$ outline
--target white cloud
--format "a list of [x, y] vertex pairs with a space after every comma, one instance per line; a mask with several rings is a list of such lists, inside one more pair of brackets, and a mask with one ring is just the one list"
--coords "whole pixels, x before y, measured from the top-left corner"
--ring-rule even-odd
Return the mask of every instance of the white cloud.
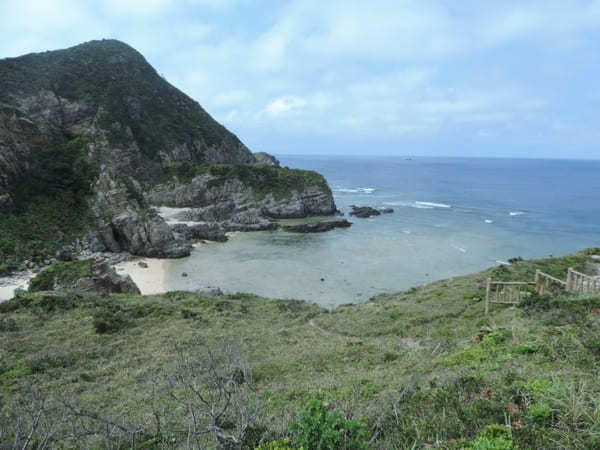
[[269, 116], [274, 117], [282, 116], [291, 112], [296, 112], [301, 109], [305, 107], [307, 103], [306, 100], [300, 97], [291, 95], [279, 97], [269, 103], [266, 107], [266, 111]]

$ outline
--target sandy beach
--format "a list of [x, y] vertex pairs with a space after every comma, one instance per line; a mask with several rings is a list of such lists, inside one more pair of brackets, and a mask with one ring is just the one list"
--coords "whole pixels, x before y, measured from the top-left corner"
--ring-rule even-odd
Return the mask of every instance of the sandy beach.
[[26, 272], [14, 277], [6, 277], [0, 278], [0, 302], [12, 299], [14, 297], [14, 293], [15, 289], [27, 289], [30, 281], [35, 274], [32, 272]]
[[[170, 260], [162, 259], [138, 259], [136, 260], [126, 261], [115, 265], [115, 269], [120, 275], [129, 274], [140, 290], [143, 295], [147, 295], [158, 294], [166, 292], [165, 279], [165, 264]], [[147, 267], [140, 266], [140, 262], [145, 263]]]

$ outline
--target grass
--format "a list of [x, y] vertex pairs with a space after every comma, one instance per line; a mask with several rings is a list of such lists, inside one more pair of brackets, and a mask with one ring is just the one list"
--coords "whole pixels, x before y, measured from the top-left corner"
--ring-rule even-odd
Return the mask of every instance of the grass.
[[301, 191], [309, 187], [317, 186], [325, 192], [331, 192], [323, 175], [313, 171], [276, 167], [264, 165], [201, 164], [197, 165], [183, 164], [175, 164], [165, 169], [162, 175], [156, 179], [155, 184], [164, 184], [173, 182], [184, 183], [189, 183], [197, 176], [207, 174], [218, 178], [216, 184], [224, 184], [227, 180], [237, 179], [247, 187], [251, 189], [257, 199], [261, 199], [271, 193], [275, 199], [289, 198], [293, 191]]
[[82, 260], [59, 262], [54, 263], [50, 266], [41, 271], [30, 281], [29, 292], [51, 291], [57, 286], [67, 286], [71, 285], [78, 280], [85, 277], [92, 277], [94, 259]]
[[[379, 296], [359, 305], [340, 307], [331, 311], [303, 302], [260, 298], [244, 294], [210, 298], [182, 291], [156, 296], [111, 295], [105, 296], [34, 292], [0, 305], [0, 387], [0, 395], [7, 404], [24, 392], [31, 381], [47, 392], [60, 393], [113, 417], [148, 418], [152, 375], [171, 362], [173, 344], [197, 339], [235, 338], [249, 357], [253, 376], [262, 405], [258, 440], [269, 441], [289, 437], [290, 425], [313, 397], [326, 402], [348, 418], [359, 418], [366, 424], [371, 448], [513, 448], [598, 448], [600, 432], [600, 382], [597, 376], [600, 364], [600, 296], [563, 294], [554, 298], [531, 296], [519, 307], [495, 307], [486, 319], [483, 314], [486, 278], [501, 275], [531, 280], [537, 266], [563, 278], [568, 266], [587, 267], [590, 260], [585, 252], [558, 258], [519, 262], [501, 269], [497, 267], [479, 273], [440, 281], [399, 293]], [[109, 328], [98, 330], [98, 320], [104, 320]]]

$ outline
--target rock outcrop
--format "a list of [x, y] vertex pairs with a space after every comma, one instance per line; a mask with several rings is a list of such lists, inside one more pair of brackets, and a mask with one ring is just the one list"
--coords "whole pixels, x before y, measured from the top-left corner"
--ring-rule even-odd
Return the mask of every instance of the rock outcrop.
[[[300, 218], [314, 216], [325, 216], [335, 214], [336, 208], [331, 192], [324, 179], [314, 172], [301, 171], [263, 167], [258, 174], [272, 176], [273, 180], [268, 181], [268, 185], [272, 187], [272, 191], [266, 190], [249, 175], [256, 175], [253, 168], [248, 168], [241, 174], [236, 172], [223, 174], [204, 173], [195, 177], [188, 183], [182, 183], [176, 179], [153, 187], [146, 195], [146, 201], [150, 204], [155, 205], [193, 209], [182, 217], [183, 220], [201, 222], [219, 223], [225, 231], [248, 231], [273, 229], [277, 227], [272, 220], [287, 218]], [[285, 173], [284, 181], [274, 175]]]
[[309, 233], [326, 232], [336, 228], [346, 228], [351, 227], [352, 223], [344, 219], [342, 220], [328, 221], [324, 221], [313, 223], [307, 223], [295, 225], [282, 226], [284, 231], [302, 233]]
[[[152, 211], [151, 205], [189, 206], [194, 208], [194, 220], [219, 223], [219, 233], [209, 235], [219, 240], [225, 230], [271, 229], [275, 218], [333, 214], [335, 206], [325, 179], [308, 172], [301, 175], [280, 167], [276, 158], [265, 153], [253, 154], [240, 140], [212, 118], [199, 104], [171, 85], [153, 69], [136, 50], [119, 41], [103, 40], [90, 42], [67, 49], [0, 60], [0, 214], [26, 210], [31, 197], [54, 197], [67, 193], [73, 204], [90, 206], [80, 214], [89, 214], [93, 229], [83, 240], [91, 251], [126, 251], [140, 256], [174, 258], [188, 255], [190, 250], [184, 236], [208, 236], [203, 230], [172, 230], [161, 217]], [[199, 176], [194, 171], [199, 167], [219, 169]], [[172, 179], [173, 167], [186, 175]], [[240, 172], [236, 167], [249, 167]], [[0, 254], [0, 263], [7, 257]]]
[[367, 206], [359, 206], [351, 205], [352, 210], [348, 213], [352, 216], [355, 216], [359, 218], [367, 218], [373, 216], [377, 216], [381, 214], [380, 210]]

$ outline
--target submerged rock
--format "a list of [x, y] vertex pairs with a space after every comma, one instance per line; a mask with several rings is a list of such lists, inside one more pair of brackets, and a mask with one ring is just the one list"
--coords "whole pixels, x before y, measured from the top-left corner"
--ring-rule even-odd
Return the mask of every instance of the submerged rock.
[[355, 216], [359, 218], [367, 218], [373, 216], [377, 216], [381, 214], [382, 213], [378, 210], [374, 208], [367, 206], [359, 206], [351, 205], [352, 210], [349, 214], [352, 216]]
[[389, 214], [394, 212], [394, 209], [392, 208], [384, 208], [380, 211], [384, 214]]
[[346, 228], [351, 227], [352, 223], [344, 219], [345, 220], [325, 221], [313, 223], [308, 223], [296, 225], [284, 226], [282, 230], [290, 232], [307, 233], [326, 232], [336, 228]]

